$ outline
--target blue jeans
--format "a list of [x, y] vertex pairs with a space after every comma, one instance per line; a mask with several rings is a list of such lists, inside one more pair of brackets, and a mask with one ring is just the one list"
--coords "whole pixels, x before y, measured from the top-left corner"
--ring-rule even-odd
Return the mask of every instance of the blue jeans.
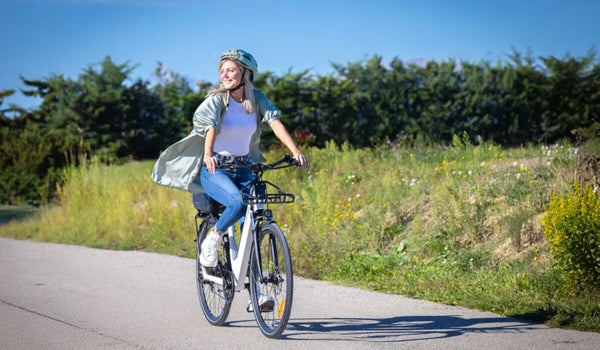
[[251, 182], [253, 179], [253, 174], [249, 169], [243, 168], [236, 168], [232, 170], [224, 169], [216, 169], [215, 174], [210, 173], [205, 166], [201, 168], [200, 176], [201, 184], [208, 196], [212, 198], [226, 207], [216, 224], [216, 231], [223, 232], [230, 226], [244, 216], [246, 207], [243, 203], [240, 189]]

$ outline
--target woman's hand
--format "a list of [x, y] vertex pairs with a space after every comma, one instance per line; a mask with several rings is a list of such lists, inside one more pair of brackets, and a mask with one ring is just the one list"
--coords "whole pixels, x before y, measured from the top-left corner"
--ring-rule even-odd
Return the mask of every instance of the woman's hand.
[[216, 169], [218, 166], [218, 159], [210, 154], [209, 155], [205, 155], [203, 160], [205, 165], [206, 165], [208, 171], [213, 174], [215, 173]]
[[305, 156], [299, 151], [295, 152], [294, 151], [293, 157], [300, 166], [304, 169], [308, 168], [308, 162]]

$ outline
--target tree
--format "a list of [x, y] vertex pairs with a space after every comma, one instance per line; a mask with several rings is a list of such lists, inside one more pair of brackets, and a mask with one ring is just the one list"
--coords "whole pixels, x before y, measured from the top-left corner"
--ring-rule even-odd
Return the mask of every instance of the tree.
[[147, 130], [154, 121], [158, 120], [161, 112], [159, 99], [148, 87], [149, 83], [139, 80], [128, 86], [128, 78], [134, 68], [127, 63], [116, 64], [107, 56], [100, 64], [100, 71], [91, 65], [75, 80], [58, 75], [52, 76], [46, 80], [31, 81], [23, 79], [24, 84], [32, 88], [24, 93], [43, 98], [40, 108], [32, 113], [35, 121], [47, 132], [51, 131], [62, 133], [67, 148], [76, 144], [82, 144], [87, 152], [97, 155], [103, 160], [112, 161], [125, 157], [137, 157], [139, 152], [145, 152], [150, 140], [147, 136]]
[[600, 101], [598, 67], [594, 70], [591, 66], [596, 55], [591, 51], [586, 57], [578, 58], [567, 57], [561, 60], [554, 57], [542, 58], [547, 70], [548, 75], [545, 90], [545, 98], [546, 104], [541, 117], [541, 123], [543, 130], [541, 141], [551, 142], [569, 136], [571, 130], [578, 128], [586, 128], [592, 125], [597, 118], [600, 111]]
[[[175, 72], [170, 71], [166, 71], [164, 66], [159, 62], [155, 74], [160, 82], [150, 90], [157, 99], [152, 103], [156, 103], [155, 112], [152, 119], [148, 118], [145, 119], [146, 123], [144, 128], [147, 133], [148, 147], [147, 152], [143, 153], [144, 158], [156, 157], [160, 151], [184, 136], [192, 130], [192, 119], [194, 112], [204, 99], [210, 87], [209, 83], [203, 81], [197, 82], [198, 92], [194, 92], [189, 81]], [[147, 101], [141, 104], [148, 106]]]

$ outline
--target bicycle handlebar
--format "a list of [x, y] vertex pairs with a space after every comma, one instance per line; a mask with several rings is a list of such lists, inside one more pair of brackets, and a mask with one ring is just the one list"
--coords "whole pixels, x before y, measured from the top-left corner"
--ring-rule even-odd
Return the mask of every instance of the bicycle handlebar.
[[[255, 172], [263, 172], [267, 170], [272, 170], [281, 169], [293, 166], [299, 166], [298, 162], [290, 155], [284, 155], [281, 159], [267, 164], [263, 163], [247, 164], [219, 164], [219, 168], [233, 169], [236, 168], [247, 168]], [[281, 167], [280, 165], [284, 163], [287, 163]]]
[[[262, 168], [266, 170], [280, 169], [292, 166], [296, 166], [300, 165], [298, 163], [292, 156], [288, 155], [284, 155], [281, 159], [278, 160], [269, 164], [265, 164], [259, 163], [254, 165], [262, 165]], [[278, 166], [283, 163], [287, 163], [287, 164], [283, 166]]]

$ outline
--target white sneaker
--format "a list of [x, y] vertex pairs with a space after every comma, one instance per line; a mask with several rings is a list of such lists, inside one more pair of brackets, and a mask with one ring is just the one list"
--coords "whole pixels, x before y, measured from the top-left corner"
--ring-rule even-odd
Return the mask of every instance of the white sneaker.
[[[261, 295], [259, 298], [259, 307], [262, 313], [263, 312], [269, 312], [273, 311], [275, 304], [273, 297]], [[253, 312], [253, 307], [252, 300], [249, 300], [248, 303], [247, 308], [247, 312]]]
[[217, 267], [217, 255], [218, 245], [221, 235], [210, 232], [204, 240], [201, 245], [201, 250], [199, 259], [201, 264], [205, 267]]

